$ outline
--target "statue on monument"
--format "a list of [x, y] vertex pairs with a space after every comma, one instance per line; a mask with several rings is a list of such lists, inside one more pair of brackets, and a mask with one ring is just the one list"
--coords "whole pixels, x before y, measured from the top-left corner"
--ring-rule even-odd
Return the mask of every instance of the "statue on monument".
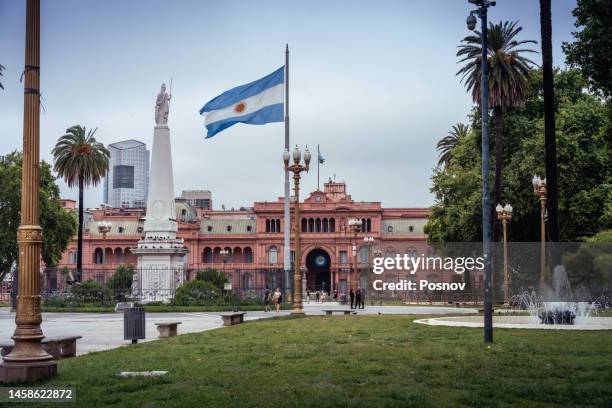
[[155, 121], [156, 125], [166, 125], [168, 121], [169, 107], [169, 103], [171, 98], [171, 94], [166, 93], [166, 87], [164, 83], [162, 83], [160, 93], [157, 95], [155, 111]]

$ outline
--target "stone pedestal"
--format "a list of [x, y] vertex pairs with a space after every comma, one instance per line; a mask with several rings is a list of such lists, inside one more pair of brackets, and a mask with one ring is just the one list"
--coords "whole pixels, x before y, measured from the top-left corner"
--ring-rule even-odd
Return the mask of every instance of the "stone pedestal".
[[16, 363], [4, 361], [0, 367], [0, 383], [8, 384], [33, 383], [55, 376], [57, 372], [57, 365], [55, 361], [51, 360], [46, 362], [36, 363], [31, 362], [23, 363]]

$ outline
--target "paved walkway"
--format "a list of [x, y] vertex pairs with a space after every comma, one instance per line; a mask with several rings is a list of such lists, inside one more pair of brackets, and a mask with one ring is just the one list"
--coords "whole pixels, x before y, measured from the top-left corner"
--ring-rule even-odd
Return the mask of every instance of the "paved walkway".
[[[73, 335], [80, 335], [84, 338], [77, 341], [77, 351], [78, 355], [96, 351], [108, 350], [128, 344], [130, 342], [123, 339], [123, 315], [119, 313], [43, 313], [43, 322], [42, 326], [44, 334], [48, 336]], [[146, 313], [146, 339], [140, 341], [148, 341], [157, 340], [158, 333], [154, 324], [158, 322], [181, 321], [178, 330], [179, 334], [204, 331], [222, 327], [222, 321], [219, 313], [211, 312], [200, 312], [178, 313]], [[366, 306], [364, 310], [357, 309], [358, 315], [363, 314], [432, 314], [477, 313], [476, 309], [460, 309], [452, 307], [418, 306]], [[15, 315], [7, 308], [0, 308], [0, 342], [9, 342], [15, 328], [14, 323]], [[307, 315], [323, 315], [322, 309], [347, 309], [347, 306], [334, 303], [319, 304], [312, 302], [304, 307]], [[253, 320], [288, 315], [291, 311], [281, 311], [278, 315], [276, 312], [248, 311], [245, 316], [245, 320]]]

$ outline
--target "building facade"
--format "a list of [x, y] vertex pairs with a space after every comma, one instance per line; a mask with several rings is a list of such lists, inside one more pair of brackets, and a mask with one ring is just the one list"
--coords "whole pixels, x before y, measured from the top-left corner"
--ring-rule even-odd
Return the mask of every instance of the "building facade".
[[110, 153], [109, 170], [104, 182], [104, 203], [114, 208], [145, 208], [147, 200], [149, 179], [149, 151], [144, 143], [134, 140], [127, 140], [111, 144], [107, 147]]
[[[386, 282], [395, 282], [403, 279], [416, 280], [415, 276], [402, 271], [388, 271], [375, 277], [372, 273], [372, 258], [376, 254], [388, 257], [399, 255], [419, 256], [429, 251], [424, 229], [430, 210], [426, 208], [383, 208], [380, 202], [354, 201], [347, 192], [345, 183], [330, 181], [324, 184], [324, 191], [313, 191], [300, 205], [301, 255], [299, 261], [306, 278], [307, 290], [346, 293], [350, 290], [351, 279], [356, 279], [360, 287], [370, 288], [372, 279], [381, 279]], [[230, 278], [233, 288], [244, 290], [260, 290], [266, 287], [281, 287], [283, 278], [283, 197], [274, 201], [254, 203], [252, 208], [236, 211], [215, 211], [192, 206], [184, 199], [176, 199], [176, 209], [179, 225], [177, 237], [184, 239], [185, 245], [189, 250], [185, 260], [187, 278], [193, 278], [197, 270], [212, 268], [224, 271]], [[84, 270], [102, 271], [111, 274], [119, 264], [135, 264], [136, 259], [131, 250], [142, 236], [144, 209], [90, 209], [84, 235]], [[461, 281], [461, 276], [440, 271], [431, 271], [426, 278], [432, 281], [445, 282]], [[75, 240], [63, 256], [60, 267], [74, 267], [76, 244]], [[362, 229], [355, 233], [347, 226], [350, 218], [362, 220]], [[101, 221], [111, 221], [111, 230], [104, 234], [97, 228]], [[291, 262], [295, 261], [293, 234], [296, 228], [291, 225]], [[374, 238], [370, 244], [364, 241], [366, 237]], [[228, 250], [228, 256], [222, 256], [222, 249]], [[293, 204], [291, 209], [293, 225]]]
[[208, 190], [182, 190], [181, 198], [185, 200], [191, 206], [207, 210], [213, 210], [212, 197], [212, 193]]

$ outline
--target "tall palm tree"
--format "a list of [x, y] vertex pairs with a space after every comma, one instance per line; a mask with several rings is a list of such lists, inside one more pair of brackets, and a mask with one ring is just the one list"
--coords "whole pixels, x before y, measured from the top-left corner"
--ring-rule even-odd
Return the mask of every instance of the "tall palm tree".
[[544, 109], [544, 118], [545, 160], [547, 183], [548, 233], [551, 241], [559, 241], [558, 198], [557, 165], [555, 125], [555, 109], [553, 77], [552, 36], [551, 7], [551, 0], [540, 0], [541, 45], [542, 49], [543, 85]]
[[448, 134], [437, 143], [436, 148], [439, 153], [439, 160], [437, 166], [439, 168], [448, 167], [451, 161], [454, 149], [458, 144], [460, 140], [468, 135], [470, 130], [468, 125], [458, 122], [455, 126], [454, 124]]
[[97, 129], [90, 130], [86, 133], [86, 128], [79, 125], [75, 125], [66, 130], [66, 134], [59, 138], [52, 152], [54, 159], [54, 169], [66, 182], [70, 188], [78, 185], [79, 191], [78, 227], [77, 268], [77, 280], [81, 276], [82, 262], [83, 218], [83, 196], [85, 185], [97, 185], [108, 171], [110, 152], [93, 137]]
[[[508, 109], [516, 106], [523, 102], [529, 91], [528, 78], [531, 68], [535, 63], [523, 55], [527, 53], [536, 53], [532, 49], [524, 48], [524, 44], [536, 44], [534, 40], [525, 40], [519, 41], [515, 39], [522, 29], [517, 22], [500, 22], [496, 24], [490, 23], [487, 31], [488, 36], [489, 98], [489, 103], [493, 111], [493, 117], [495, 128], [495, 166], [494, 203], [501, 202], [502, 153], [503, 135], [503, 115], [504, 109]], [[474, 103], [480, 104], [481, 86], [481, 32], [475, 30], [474, 35], [464, 37], [456, 55], [461, 58], [459, 63], [465, 63], [457, 73], [466, 87], [471, 92]], [[493, 222], [493, 240], [497, 241], [499, 237], [499, 223]]]

